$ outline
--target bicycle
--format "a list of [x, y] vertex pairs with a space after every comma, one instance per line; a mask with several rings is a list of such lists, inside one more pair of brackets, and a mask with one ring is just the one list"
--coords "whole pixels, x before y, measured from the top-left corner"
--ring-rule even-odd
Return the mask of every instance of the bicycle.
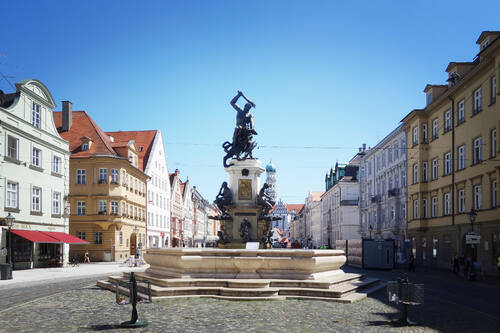
[[70, 257], [69, 264], [70, 266], [75, 267], [79, 266], [80, 262], [78, 258], [76, 257], [72, 257], [71, 259]]

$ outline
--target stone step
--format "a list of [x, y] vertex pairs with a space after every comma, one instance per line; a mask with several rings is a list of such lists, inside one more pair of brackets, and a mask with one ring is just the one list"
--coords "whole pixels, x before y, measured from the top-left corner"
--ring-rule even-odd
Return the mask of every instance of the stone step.
[[316, 297], [337, 298], [341, 298], [349, 294], [357, 291], [367, 287], [373, 284], [378, 283], [379, 279], [366, 278], [362, 280], [351, 281], [340, 284], [337, 286], [328, 289], [310, 288], [280, 288], [279, 295], [286, 296], [307, 296]]
[[[112, 291], [114, 294], [116, 291], [116, 287], [115, 283], [112, 283], [108, 281], [102, 280], [98, 280], [96, 283], [97, 286], [104, 289]], [[122, 295], [130, 296], [129, 288], [119, 287], [119, 293]], [[144, 293], [139, 292], [139, 289], [137, 294], [138, 296], [139, 297], [144, 300], [148, 300], [149, 296]]]
[[364, 275], [351, 273], [347, 273], [339, 276], [333, 279], [325, 280], [278, 280], [271, 280], [270, 287], [288, 287], [305, 288], [326, 289], [330, 289], [331, 287], [348, 281], [357, 280], [364, 278]]
[[223, 296], [254, 297], [263, 297], [278, 296], [279, 288], [262, 288], [258, 289], [254, 288], [221, 288], [219, 295]]

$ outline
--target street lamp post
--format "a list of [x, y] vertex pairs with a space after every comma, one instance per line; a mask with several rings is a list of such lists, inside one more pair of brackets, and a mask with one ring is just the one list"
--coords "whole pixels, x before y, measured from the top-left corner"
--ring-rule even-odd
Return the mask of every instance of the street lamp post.
[[8, 263], [10, 267], [10, 272], [8, 278], [8, 279], [12, 279], [12, 271], [13, 267], [12, 258], [12, 234], [11, 229], [15, 219], [11, 214], [10, 211], [7, 217], [5, 217], [5, 218], [8, 228], [9, 241], [8, 248]]
[[[476, 219], [477, 215], [477, 213], [475, 209], [473, 207], [469, 213], [468, 213], [471, 225], [471, 233], [474, 233], [474, 223]], [[474, 262], [476, 259], [475, 252], [475, 248], [474, 244], [471, 244], [472, 252], [472, 261]]]
[[369, 225], [370, 239], [371, 241], [372, 237], [372, 234], [373, 226], [371, 225]]

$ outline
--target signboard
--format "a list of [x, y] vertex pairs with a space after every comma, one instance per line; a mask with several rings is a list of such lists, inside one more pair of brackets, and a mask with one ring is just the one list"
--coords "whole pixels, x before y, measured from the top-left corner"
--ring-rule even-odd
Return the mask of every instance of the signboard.
[[260, 246], [259, 242], [247, 242], [246, 245], [246, 249], [253, 250], [258, 250], [259, 248], [259, 244]]
[[471, 234], [468, 234], [465, 236], [466, 244], [480, 244], [480, 235]]

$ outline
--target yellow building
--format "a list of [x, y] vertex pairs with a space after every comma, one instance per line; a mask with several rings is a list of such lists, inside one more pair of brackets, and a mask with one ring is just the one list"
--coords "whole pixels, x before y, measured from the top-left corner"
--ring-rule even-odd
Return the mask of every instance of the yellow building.
[[[500, 32], [484, 31], [477, 41], [480, 51], [472, 62], [451, 62], [446, 69], [449, 78], [447, 85], [427, 85], [424, 91], [426, 95], [426, 108], [412, 111], [402, 120], [407, 134], [408, 182], [408, 234], [417, 263], [449, 268], [454, 254], [469, 256], [481, 262], [484, 271], [495, 270], [495, 257], [500, 255], [500, 210], [498, 196], [498, 183], [500, 176], [500, 155], [498, 136], [500, 125], [500, 108], [496, 98], [499, 93], [497, 82], [500, 71]], [[480, 237], [479, 244], [468, 244], [466, 235], [473, 230]], [[471, 209], [477, 215], [472, 225], [471, 221]]]
[[63, 112], [54, 112], [54, 122], [61, 136], [70, 143], [70, 188], [69, 192], [70, 218], [69, 225], [70, 233], [91, 243], [87, 245], [71, 245], [70, 256], [82, 256], [87, 250], [92, 261], [121, 261], [136, 254], [136, 250], [146, 246], [146, 182], [148, 177], [138, 166], [138, 149], [133, 140], [126, 142], [115, 142], [112, 136], [106, 135], [85, 111], [72, 111], [71, 102], [63, 102]]

